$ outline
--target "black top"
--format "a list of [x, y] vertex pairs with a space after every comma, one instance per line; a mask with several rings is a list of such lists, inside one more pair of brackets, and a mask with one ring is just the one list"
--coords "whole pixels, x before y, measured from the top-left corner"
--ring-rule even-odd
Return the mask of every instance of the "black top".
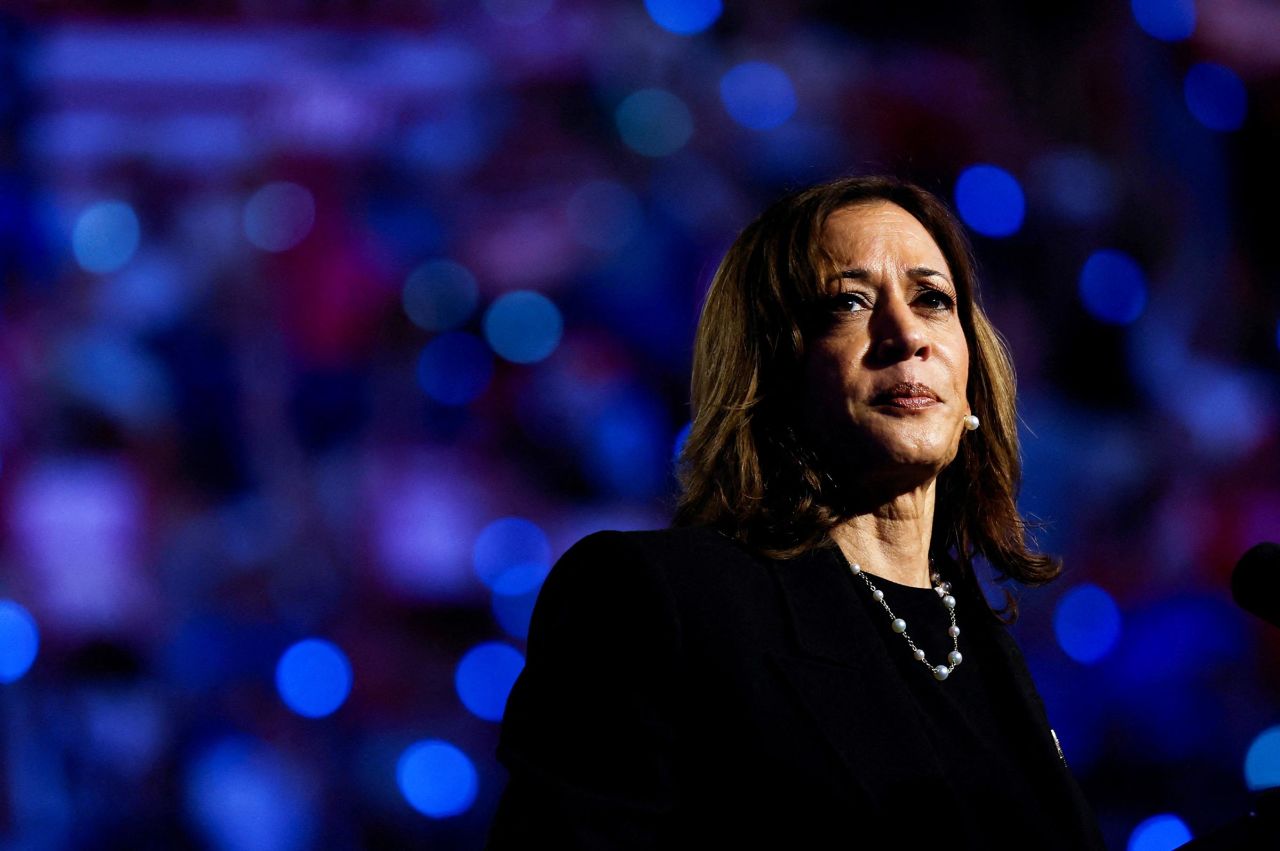
[[[1095, 818], [1055, 745], [1042, 704], [1012, 636], [987, 610], [972, 576], [953, 577], [963, 663], [949, 679], [938, 683], [890, 628], [888, 617], [833, 546], [784, 561], [763, 558], [711, 528], [694, 527], [642, 532], [600, 532], [577, 542], [554, 566], [539, 595], [530, 626], [526, 664], [507, 702], [497, 756], [511, 774], [489, 837], [489, 849], [875, 848], [884, 847], [1103, 849]], [[934, 592], [878, 583], [934, 664], [946, 659], [948, 619]]]
[[[1041, 762], [1026, 760], [1025, 731], [1020, 730], [1008, 681], [1002, 681], [990, 661], [999, 650], [985, 640], [981, 630], [967, 627], [987, 615], [970, 585], [959, 580], [953, 565], [945, 564], [936, 568], [952, 585], [962, 662], [941, 682], [916, 658], [903, 635], [893, 632], [889, 615], [860, 578], [855, 583], [863, 593], [859, 595], [902, 679], [919, 704], [926, 734], [944, 771], [960, 799], [960, 810], [949, 815], [966, 821], [972, 836], [990, 835], [993, 844], [1002, 836], [1036, 837], [1034, 847], [1041, 849], [1066, 848], [1059, 834], [1043, 829], [1053, 821], [1041, 803], [1048, 787]], [[948, 654], [957, 648], [947, 630], [952, 623], [940, 596], [932, 589], [907, 586], [870, 573], [867, 578], [886, 595], [884, 602], [907, 623], [906, 633], [925, 654], [929, 665], [948, 664]]]

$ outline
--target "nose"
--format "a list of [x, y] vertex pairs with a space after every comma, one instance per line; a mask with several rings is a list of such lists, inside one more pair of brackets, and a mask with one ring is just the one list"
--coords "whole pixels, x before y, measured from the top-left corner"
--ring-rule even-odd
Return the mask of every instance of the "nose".
[[927, 358], [931, 352], [927, 328], [924, 321], [898, 293], [881, 298], [873, 314], [870, 329], [872, 336], [871, 354], [874, 360], [883, 364], [891, 364], [914, 357]]

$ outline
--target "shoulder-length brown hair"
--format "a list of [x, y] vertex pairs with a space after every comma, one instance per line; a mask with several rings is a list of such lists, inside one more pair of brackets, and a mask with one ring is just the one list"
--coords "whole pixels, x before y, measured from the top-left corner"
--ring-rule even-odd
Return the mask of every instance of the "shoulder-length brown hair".
[[[968, 400], [982, 427], [964, 434], [957, 456], [938, 477], [931, 550], [935, 556], [957, 558], [963, 570], [971, 570], [974, 556], [981, 553], [1000, 574], [1034, 586], [1059, 575], [1061, 562], [1028, 549], [1027, 524], [1015, 506], [1021, 471], [1016, 415], [1014, 369], [1005, 343], [980, 306], [973, 252], [959, 222], [938, 198], [918, 186], [889, 176], [842, 178], [793, 193], [777, 201], [744, 230], [729, 249], [713, 279], [698, 323], [692, 368], [692, 428], [680, 456], [678, 475], [681, 488], [673, 525], [713, 524], [765, 556], [785, 559], [830, 542], [829, 531], [849, 516], [848, 504], [828, 466], [798, 438], [793, 418], [801, 368], [833, 264], [820, 238], [827, 218], [842, 207], [887, 200], [913, 214], [933, 237], [951, 269], [958, 296], [958, 311], [969, 349]], [[1016, 620], [1017, 605], [1006, 588], [1003, 620]]]

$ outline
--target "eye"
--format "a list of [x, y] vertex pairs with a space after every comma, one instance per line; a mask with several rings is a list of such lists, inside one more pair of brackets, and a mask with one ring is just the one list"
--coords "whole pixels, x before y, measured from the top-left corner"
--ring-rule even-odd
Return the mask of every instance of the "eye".
[[936, 289], [929, 288], [922, 291], [917, 300], [925, 302], [928, 307], [937, 310], [951, 310], [954, 306], [954, 299], [948, 294]]
[[862, 293], [854, 292], [844, 292], [833, 297], [832, 302], [836, 312], [847, 313], [859, 312], [864, 309], [871, 308], [870, 299]]

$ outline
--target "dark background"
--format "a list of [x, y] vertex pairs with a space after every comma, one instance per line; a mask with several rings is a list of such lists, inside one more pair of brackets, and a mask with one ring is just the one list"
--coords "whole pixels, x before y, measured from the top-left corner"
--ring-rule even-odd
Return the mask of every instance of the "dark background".
[[674, 492], [672, 457], [687, 420], [691, 342], [706, 282], [737, 231], [780, 191], [846, 173], [889, 171], [918, 180], [958, 206], [973, 229], [987, 309], [1015, 352], [1024, 429], [1024, 511], [1044, 521], [1038, 543], [1066, 560], [1061, 581], [1023, 592], [1016, 629], [1065, 750], [1114, 847], [1156, 851], [1246, 812], [1249, 789], [1280, 784], [1280, 649], [1272, 628], [1234, 608], [1226, 586], [1232, 565], [1252, 543], [1280, 537], [1276, 202], [1280, 75], [1280, 6], [1260, 0], [1043, 4], [1015, 2], [794, 3], [612, 0], [133, 1], [8, 3], [0, 23], [0, 838], [11, 849], [479, 847], [505, 778], [493, 755], [503, 698], [520, 665], [529, 607], [549, 564], [575, 540], [596, 529], [666, 526]]

